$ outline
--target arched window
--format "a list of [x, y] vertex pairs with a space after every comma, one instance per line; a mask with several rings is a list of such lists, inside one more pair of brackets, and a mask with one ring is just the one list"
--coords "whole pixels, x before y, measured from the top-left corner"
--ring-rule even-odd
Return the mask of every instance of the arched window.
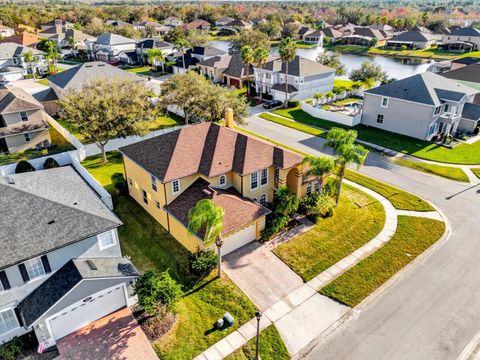
[[259, 199], [259, 201], [260, 205], [265, 206], [266, 206], [267, 202], [267, 196], [266, 194], [262, 194]]
[[222, 187], [226, 185], [226, 177], [225, 175], [221, 175], [219, 178], [219, 186], [221, 186]]

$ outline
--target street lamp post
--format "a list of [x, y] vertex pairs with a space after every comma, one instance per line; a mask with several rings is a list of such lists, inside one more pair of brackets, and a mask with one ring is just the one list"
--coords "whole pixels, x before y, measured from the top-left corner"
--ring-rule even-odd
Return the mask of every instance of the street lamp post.
[[219, 235], [215, 242], [217, 247], [218, 266], [218, 277], [221, 278], [222, 274], [221, 264], [222, 258], [222, 252], [223, 238], [220, 236]]
[[254, 360], [259, 360], [259, 340], [260, 326], [260, 322], [262, 315], [263, 314], [259, 311], [258, 310], [255, 314], [257, 321], [257, 325], [256, 344], [256, 354]]

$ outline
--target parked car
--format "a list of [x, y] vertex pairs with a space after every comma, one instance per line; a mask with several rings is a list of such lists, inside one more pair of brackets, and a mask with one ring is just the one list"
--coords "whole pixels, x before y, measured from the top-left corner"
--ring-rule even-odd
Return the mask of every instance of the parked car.
[[276, 100], [267, 100], [263, 105], [263, 106], [265, 109], [269, 109], [280, 106], [283, 104], [282, 101]]

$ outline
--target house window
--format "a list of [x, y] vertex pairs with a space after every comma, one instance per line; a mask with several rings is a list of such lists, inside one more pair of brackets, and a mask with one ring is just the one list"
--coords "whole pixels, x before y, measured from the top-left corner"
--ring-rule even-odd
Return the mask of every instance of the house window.
[[151, 182], [152, 190], [156, 192], [157, 192], [157, 186], [156, 182], [157, 180], [155, 176], [151, 175]]
[[8, 309], [0, 312], [0, 334], [5, 334], [10, 331], [18, 327], [19, 326], [14, 312], [12, 309]]
[[434, 134], [436, 129], [437, 124], [435, 123], [434, 123], [430, 125], [428, 133], [429, 136]]
[[103, 233], [97, 235], [98, 242], [100, 250], [103, 250], [113, 246], [116, 244], [116, 240], [112, 230], [107, 232]]
[[382, 97], [381, 107], [386, 108], [388, 107], [388, 103], [389, 99], [386, 97]]
[[225, 175], [221, 175], [219, 178], [219, 186], [222, 187], [226, 185], [226, 177]]
[[445, 104], [444, 107], [444, 112], [447, 113], [448, 113], [449, 109], [449, 105], [447, 104]]
[[143, 200], [145, 204], [148, 204], [148, 195], [146, 191], [142, 189]]
[[24, 136], [26, 142], [30, 142], [31, 141], [29, 133], [25, 133]]
[[155, 205], [157, 209], [160, 209], [161, 207], [159, 202], [157, 201], [155, 201]]
[[261, 186], [264, 186], [268, 184], [268, 168], [261, 170], [261, 180], [260, 182]]
[[28, 116], [27, 112], [23, 111], [21, 113], [20, 111], [21, 121], [27, 122], [25, 121], [28, 121]]
[[258, 188], [258, 172], [254, 172], [250, 174], [250, 190], [253, 190]]
[[378, 114], [377, 117], [376, 122], [379, 124], [383, 124], [384, 119], [384, 115], [382, 114]]
[[319, 181], [315, 181], [314, 186], [314, 191], [318, 193], [319, 191], [320, 193], [320, 183]]
[[172, 190], [173, 194], [176, 194], [180, 192], [180, 184], [179, 180], [176, 180], [172, 181]]
[[260, 205], [265, 206], [266, 206], [267, 202], [267, 196], [266, 194], [262, 194], [259, 199], [259, 201]]
[[279, 182], [280, 169], [277, 167], [275, 167], [274, 172], [274, 181], [275, 183]]
[[441, 106], [439, 106], [435, 108], [435, 110], [434, 114], [436, 115], [440, 114], [441, 110]]
[[29, 279], [32, 280], [36, 278], [40, 277], [46, 274], [41, 257], [36, 257], [38, 258], [31, 259], [27, 261], [24, 263]]
[[310, 181], [307, 185], [306, 190], [306, 194], [309, 195], [312, 193], [312, 184]]

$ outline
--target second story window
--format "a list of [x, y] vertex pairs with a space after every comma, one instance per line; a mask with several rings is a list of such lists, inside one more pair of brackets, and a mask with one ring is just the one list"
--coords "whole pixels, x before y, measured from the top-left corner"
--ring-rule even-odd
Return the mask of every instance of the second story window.
[[11, 287], [11, 286], [6, 273], [5, 271], [0, 271], [0, 293], [3, 291], [9, 290]]
[[389, 107], [388, 106], [388, 102], [390, 100], [386, 97], [382, 97], [382, 99], [381, 106], [385, 108]]
[[275, 183], [279, 182], [280, 170], [278, 167], [275, 167], [274, 172], [274, 181]]
[[261, 176], [260, 185], [263, 186], [267, 185], [268, 183], [268, 168], [261, 170]]
[[449, 112], [449, 104], [445, 104], [444, 107], [444, 112], [447, 113]]
[[179, 180], [176, 180], [172, 181], [172, 193], [175, 194], [176, 194], [180, 192], [180, 184]]
[[31, 259], [27, 261], [24, 263], [29, 279], [32, 280], [36, 278], [40, 277], [46, 274], [43, 264], [42, 260], [40, 257], [36, 257], [38, 258]]
[[144, 190], [142, 190], [143, 200], [145, 204], [148, 204], [148, 195], [146, 191]]
[[23, 111], [21, 113], [20, 111], [21, 121], [27, 122], [25, 121], [28, 121], [28, 116], [27, 112]]
[[156, 192], [157, 192], [157, 186], [156, 182], [157, 180], [155, 176], [151, 175], [151, 182], [152, 190]]
[[226, 177], [225, 175], [221, 175], [219, 178], [219, 186], [222, 187], [226, 185]]
[[250, 174], [250, 190], [253, 190], [258, 188], [258, 172], [254, 172]]
[[25, 133], [24, 136], [24, 138], [26, 142], [30, 142], [31, 140], [30, 135], [29, 133]]
[[441, 106], [439, 106], [435, 108], [434, 115], [436, 115], [440, 114], [441, 110]]

